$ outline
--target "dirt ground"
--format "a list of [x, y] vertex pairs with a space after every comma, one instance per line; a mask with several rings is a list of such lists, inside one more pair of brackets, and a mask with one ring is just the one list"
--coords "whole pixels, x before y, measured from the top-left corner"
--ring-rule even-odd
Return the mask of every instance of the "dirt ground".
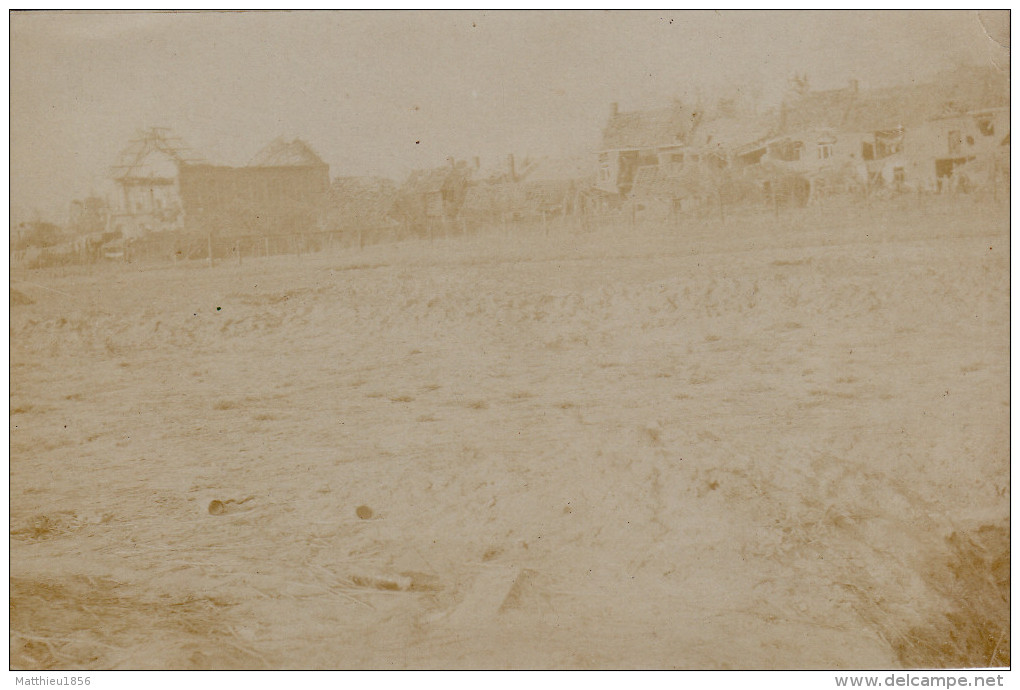
[[[389, 668], [539, 668], [838, 669], [952, 665], [963, 603], [982, 582], [1009, 583], [1009, 220], [1007, 207], [964, 202], [802, 212], [580, 231], [562, 227], [493, 233], [216, 265], [125, 265], [11, 273], [11, 665], [16, 669]], [[1009, 664], [1008, 599], [1003, 619], [993, 612], [968, 618], [992, 666]]]

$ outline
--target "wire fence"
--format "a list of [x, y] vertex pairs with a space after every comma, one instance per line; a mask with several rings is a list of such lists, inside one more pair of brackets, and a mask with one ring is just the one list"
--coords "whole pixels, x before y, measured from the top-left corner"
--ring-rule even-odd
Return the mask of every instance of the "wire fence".
[[96, 247], [80, 242], [45, 248], [10, 249], [11, 268], [79, 270], [102, 265], [219, 265], [264, 260], [283, 255], [298, 256], [332, 252], [359, 251], [371, 246], [415, 240], [430, 242], [468, 236], [532, 239], [557, 235], [575, 234], [655, 225], [664, 232], [682, 235], [711, 228], [715, 231], [739, 233], [741, 225], [760, 225], [765, 222], [791, 226], [869, 224], [892, 212], [912, 214], [920, 218], [968, 209], [1008, 208], [1009, 196], [993, 189], [967, 193], [818, 194], [807, 204], [775, 194], [739, 203], [729, 203], [721, 196], [696, 199], [631, 199], [618, 204], [573, 214], [534, 212], [527, 214], [504, 213], [497, 217], [431, 218], [416, 225], [402, 224], [266, 235], [221, 235], [214, 233], [161, 233]]

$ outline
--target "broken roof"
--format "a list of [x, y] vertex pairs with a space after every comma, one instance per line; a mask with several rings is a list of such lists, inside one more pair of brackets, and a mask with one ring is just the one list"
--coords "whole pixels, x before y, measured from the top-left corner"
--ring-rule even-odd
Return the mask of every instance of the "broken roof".
[[828, 128], [860, 132], [887, 130], [915, 126], [940, 115], [959, 114], [979, 109], [987, 110], [1009, 104], [1009, 78], [986, 69], [963, 67], [938, 75], [933, 82], [902, 86], [862, 90], [851, 87], [833, 90], [807, 92], [784, 101], [781, 113], [781, 130], [785, 133], [806, 129]]
[[316, 154], [308, 144], [299, 139], [287, 140], [280, 136], [258, 152], [249, 163], [247, 167], [290, 167], [323, 166], [327, 164]]
[[201, 158], [194, 154], [180, 138], [173, 135], [169, 129], [164, 127], [152, 127], [137, 134], [120, 153], [111, 171], [113, 179], [118, 180], [173, 177], [176, 173], [176, 167], [182, 164], [193, 164], [201, 162]]
[[608, 123], [603, 132], [602, 149], [607, 150], [655, 147], [682, 144], [697, 125], [701, 115], [699, 111], [675, 101], [671, 106], [659, 109], [629, 112], [617, 112], [611, 115]]
[[702, 123], [690, 138], [690, 145], [699, 149], [703, 152], [721, 156], [759, 144], [770, 138], [776, 129], [776, 123], [774, 118], [767, 114], [762, 116], [734, 117], [725, 117]]

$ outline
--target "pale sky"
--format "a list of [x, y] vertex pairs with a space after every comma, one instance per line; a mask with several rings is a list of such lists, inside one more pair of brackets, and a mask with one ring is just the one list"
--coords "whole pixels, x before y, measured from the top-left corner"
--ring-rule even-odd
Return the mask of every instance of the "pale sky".
[[331, 175], [384, 175], [400, 181], [411, 169], [442, 164], [448, 156], [492, 163], [508, 153], [566, 155], [596, 149], [611, 101], [626, 109], [661, 106], [674, 96], [714, 95], [736, 89], [767, 101], [776, 100], [793, 72], [807, 72], [813, 88], [840, 88], [853, 76], [866, 88], [924, 79], [939, 70], [962, 63], [1008, 65], [1008, 52], [988, 36], [974, 12], [664, 12], [375, 12], [213, 13], [11, 13], [11, 203], [21, 213], [34, 208], [45, 218], [63, 222], [71, 199], [106, 191], [108, 168], [138, 128], [168, 126], [211, 163], [242, 165], [276, 136], [302, 137], [330, 164]]

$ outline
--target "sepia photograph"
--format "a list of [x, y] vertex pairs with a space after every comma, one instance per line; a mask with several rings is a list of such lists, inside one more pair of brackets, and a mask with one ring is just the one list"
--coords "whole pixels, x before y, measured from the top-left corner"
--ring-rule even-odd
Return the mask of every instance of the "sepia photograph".
[[21, 679], [40, 673], [126, 671], [487, 670], [815, 671], [887, 685], [952, 668], [996, 677], [1010, 662], [1010, 10], [898, 11], [757, 10], [381, 11], [10, 11], [9, 342], [9, 667]]

